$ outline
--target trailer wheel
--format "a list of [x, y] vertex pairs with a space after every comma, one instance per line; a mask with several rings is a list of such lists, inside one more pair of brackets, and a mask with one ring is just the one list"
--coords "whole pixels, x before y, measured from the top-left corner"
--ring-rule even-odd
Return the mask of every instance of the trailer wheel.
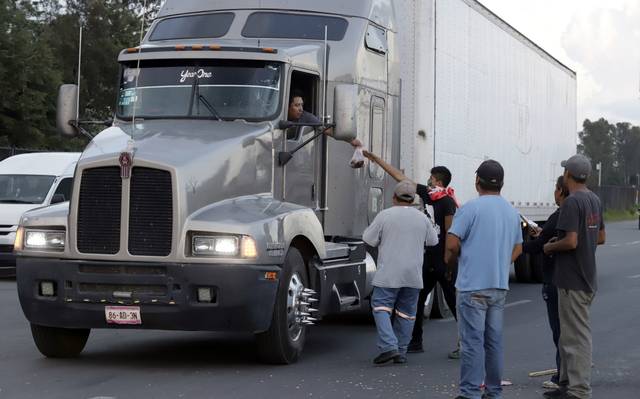
[[535, 255], [529, 255], [529, 260], [532, 276], [533, 282], [540, 283], [544, 282], [544, 273], [543, 271], [544, 259], [542, 254], [537, 254]]
[[65, 358], [76, 357], [81, 353], [85, 346], [90, 333], [90, 329], [72, 329], [49, 327], [31, 324], [32, 335], [35, 343], [38, 349], [44, 356], [52, 358]]
[[271, 324], [268, 331], [256, 335], [257, 340], [259, 357], [262, 362], [273, 364], [291, 364], [297, 361], [303, 349], [306, 336], [306, 327], [299, 313], [304, 311], [303, 290], [308, 287], [307, 274], [304, 261], [299, 251], [292, 247], [288, 252], [283, 265], [274, 309]]
[[515, 271], [516, 279], [519, 283], [530, 283], [532, 280], [532, 270], [527, 254], [523, 254], [518, 257], [514, 263], [514, 267]]

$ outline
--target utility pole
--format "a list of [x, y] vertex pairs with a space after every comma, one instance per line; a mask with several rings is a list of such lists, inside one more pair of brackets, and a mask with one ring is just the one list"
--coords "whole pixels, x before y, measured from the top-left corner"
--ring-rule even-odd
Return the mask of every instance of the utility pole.
[[602, 163], [600, 162], [599, 161], [596, 165], [596, 169], [598, 172], [598, 187], [601, 187], [602, 177]]

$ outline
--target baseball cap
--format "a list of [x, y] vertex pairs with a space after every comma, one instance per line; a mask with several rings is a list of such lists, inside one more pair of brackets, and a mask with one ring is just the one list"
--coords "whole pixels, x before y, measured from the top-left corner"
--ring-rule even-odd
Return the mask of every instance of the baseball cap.
[[403, 180], [396, 185], [394, 191], [395, 196], [400, 199], [407, 202], [413, 202], [416, 192], [416, 184], [409, 180]]
[[500, 163], [494, 160], [486, 160], [479, 166], [476, 172], [477, 176], [484, 181], [489, 184], [497, 186], [502, 186], [504, 178], [504, 170]]
[[561, 162], [561, 166], [567, 170], [571, 176], [578, 179], [585, 180], [590, 176], [591, 172], [591, 161], [585, 155], [578, 154], [571, 157], [567, 160]]

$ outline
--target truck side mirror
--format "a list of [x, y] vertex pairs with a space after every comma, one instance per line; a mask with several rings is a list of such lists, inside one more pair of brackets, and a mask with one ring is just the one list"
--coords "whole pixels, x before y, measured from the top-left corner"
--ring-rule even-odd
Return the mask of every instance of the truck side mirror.
[[357, 138], [358, 126], [358, 106], [360, 102], [358, 94], [358, 86], [350, 84], [340, 84], [335, 87], [334, 98], [334, 118], [335, 126], [333, 136], [336, 139], [349, 142]]
[[64, 135], [69, 136], [76, 136], [78, 132], [78, 128], [70, 123], [77, 123], [76, 119], [77, 111], [77, 102], [78, 86], [74, 84], [66, 84], [61, 86], [60, 86], [57, 100], [56, 121], [58, 131]]

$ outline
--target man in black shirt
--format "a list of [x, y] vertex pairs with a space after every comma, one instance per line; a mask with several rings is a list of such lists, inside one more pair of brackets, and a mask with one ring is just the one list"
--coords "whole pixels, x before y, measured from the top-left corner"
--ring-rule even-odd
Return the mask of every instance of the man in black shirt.
[[[542, 296], [546, 303], [549, 325], [552, 331], [553, 342], [556, 347], [556, 364], [558, 372], [553, 375], [550, 381], [544, 381], [543, 387], [549, 389], [559, 388], [560, 356], [558, 346], [560, 334], [560, 324], [558, 310], [558, 295], [557, 288], [553, 280], [555, 265], [555, 260], [553, 255], [545, 255], [543, 266], [543, 281]], [[558, 208], [548, 219], [541, 230], [533, 240], [525, 241], [523, 245], [523, 252], [531, 254], [543, 253], [543, 248], [546, 243], [557, 237], [557, 223], [560, 212]], [[560, 176], [557, 180], [554, 193], [555, 201], [558, 206], [562, 206], [565, 199], [569, 196], [569, 192], [564, 182], [564, 176]]]
[[576, 155], [561, 164], [565, 168], [564, 179], [571, 194], [561, 206], [557, 227], [560, 236], [557, 241], [545, 244], [544, 249], [545, 254], [554, 254], [556, 259], [555, 268], [555, 281], [558, 288], [559, 314], [561, 329], [559, 344], [561, 360], [560, 364], [559, 389], [543, 394], [548, 398], [571, 398], [590, 399], [592, 394], [591, 387], [592, 344], [590, 324], [590, 307], [597, 289], [595, 255], [597, 246], [605, 242], [606, 237], [601, 203], [597, 196], [586, 188], [586, 182], [591, 172], [591, 161], [582, 155]]
[[[448, 187], [452, 176], [450, 171], [445, 166], [438, 166], [431, 169], [431, 176], [427, 185], [416, 184], [416, 193], [422, 200], [425, 206], [430, 205], [434, 208], [433, 216], [439, 239], [437, 246], [426, 248], [423, 263], [423, 288], [419, 294], [417, 315], [420, 317], [415, 322], [411, 341], [408, 348], [408, 353], [418, 353], [424, 351], [422, 343], [424, 311], [426, 299], [435, 287], [439, 283], [444, 295], [446, 302], [454, 317], [456, 317], [455, 272], [451, 274], [444, 261], [446, 236], [451, 224], [458, 205], [452, 188]], [[388, 174], [398, 181], [409, 180], [402, 172], [387, 163], [375, 154], [365, 151], [365, 156], [382, 167]], [[449, 354], [450, 358], [459, 359], [459, 348]]]

